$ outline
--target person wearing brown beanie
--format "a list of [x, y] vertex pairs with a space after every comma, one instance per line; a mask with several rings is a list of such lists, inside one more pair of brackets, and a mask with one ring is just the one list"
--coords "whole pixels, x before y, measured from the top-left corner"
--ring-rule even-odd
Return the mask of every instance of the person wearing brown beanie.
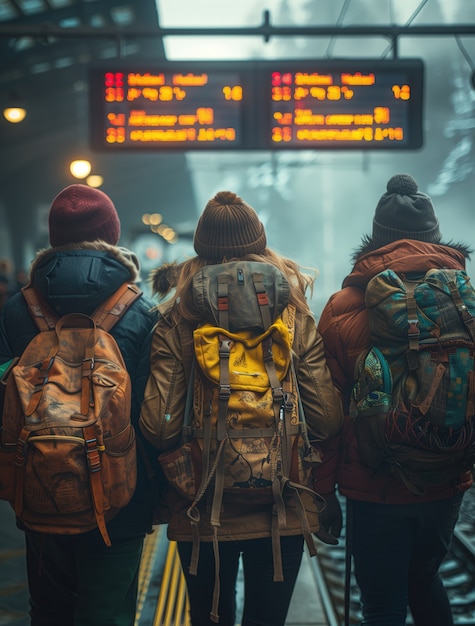
[[[267, 246], [265, 229], [253, 207], [231, 191], [221, 191], [210, 199], [198, 221], [194, 235], [194, 249], [198, 255], [180, 263], [158, 268], [152, 275], [154, 291], [163, 297], [169, 296], [160, 307], [161, 317], [156, 327], [152, 344], [151, 370], [141, 411], [140, 424], [143, 434], [162, 454], [179, 446], [190, 379], [196, 386], [200, 384], [194, 376], [193, 333], [206, 319], [201, 305], [215, 296], [200, 298], [206, 291], [205, 269], [220, 272], [233, 267], [243, 286], [246, 263], [266, 266], [275, 277], [265, 293], [275, 295], [274, 302], [285, 295], [283, 309], [274, 319], [287, 317], [290, 305], [295, 311], [295, 333], [292, 349], [296, 354], [295, 368], [309, 433], [326, 459], [325, 445], [338, 433], [343, 417], [340, 399], [331, 381], [323, 354], [323, 345], [306, 299], [306, 289], [312, 287], [313, 277], [303, 273], [295, 262], [278, 254]], [[207, 499], [213, 497], [207, 492], [195, 509], [200, 522], [193, 527], [187, 512], [191, 503], [171, 487], [169, 491], [170, 520], [168, 526], [168, 539], [176, 540], [188, 591], [192, 626], [203, 626], [218, 622], [222, 626], [234, 626], [236, 619], [236, 583], [240, 556], [244, 562], [245, 596], [242, 624], [284, 625], [303, 554], [303, 531], [295, 512], [288, 509], [286, 526], [279, 530], [284, 581], [273, 581], [273, 507], [268, 501], [253, 505], [229, 501], [224, 494], [219, 524], [214, 521]], [[336, 544], [341, 526], [341, 509], [333, 509], [333, 518], [327, 522], [337, 537], [330, 536], [322, 523], [320, 528], [315, 503], [310, 503], [307, 510], [310, 539], [313, 531]], [[318, 468], [318, 492], [325, 496], [333, 491], [333, 465], [322, 463]], [[197, 527], [200, 540], [196, 575], [189, 570], [194, 568], [194, 538]], [[245, 305], [237, 313], [237, 326], [243, 324]], [[195, 284], [205, 286], [196, 298]], [[218, 420], [217, 412], [212, 410], [211, 421]], [[219, 580], [220, 593], [216, 594], [217, 587], [215, 577]], [[233, 297], [230, 292], [229, 319]], [[227, 420], [232, 420], [232, 412], [227, 412]], [[240, 491], [257, 492], [251, 488]], [[221, 300], [220, 311], [225, 309]], [[220, 562], [217, 575], [215, 567]]]
[[[138, 454], [137, 485], [131, 500], [106, 526], [112, 545], [107, 547], [97, 529], [77, 535], [60, 535], [34, 532], [25, 528], [18, 519], [16, 524], [25, 531], [27, 572], [32, 626], [132, 626], [135, 622], [139, 567], [145, 534], [152, 531], [152, 491], [144, 461]], [[91, 314], [124, 283], [134, 283], [140, 279], [138, 262], [134, 254], [118, 245], [120, 234], [120, 219], [113, 202], [105, 193], [82, 184], [73, 184], [60, 191], [51, 204], [48, 218], [51, 247], [38, 252], [30, 268], [29, 280], [51, 310], [61, 317], [69, 313]], [[152, 330], [157, 318], [153, 302], [142, 294], [128, 309], [111, 331], [123, 356], [132, 384], [131, 420], [139, 437], [138, 421], [144, 386], [149, 374], [149, 356]], [[21, 355], [38, 330], [31, 316], [22, 292], [10, 297], [3, 309], [0, 330], [0, 365]], [[151, 448], [145, 439], [142, 445]]]
[[324, 339], [327, 359], [335, 383], [342, 393], [346, 418], [340, 437], [340, 452], [337, 477], [339, 494], [347, 499], [347, 539], [361, 596], [363, 618], [361, 623], [377, 626], [405, 626], [409, 606], [415, 626], [450, 626], [453, 622], [449, 600], [439, 575], [439, 567], [446, 556], [464, 493], [472, 484], [471, 473], [461, 471], [457, 478], [431, 484], [417, 496], [396, 472], [378, 471], [364, 462], [355, 435], [355, 416], [350, 417], [350, 404], [355, 377], [355, 364], [358, 356], [366, 353], [373, 343], [370, 333], [369, 312], [365, 302], [366, 287], [373, 277], [386, 270], [415, 281], [432, 269], [463, 270], [472, 251], [465, 243], [443, 243], [438, 219], [431, 198], [420, 191], [414, 178], [408, 174], [396, 174], [387, 182], [386, 191], [377, 202], [370, 235], [365, 235], [360, 246], [353, 255], [353, 270], [343, 280], [342, 288], [330, 297], [319, 319], [318, 328]]

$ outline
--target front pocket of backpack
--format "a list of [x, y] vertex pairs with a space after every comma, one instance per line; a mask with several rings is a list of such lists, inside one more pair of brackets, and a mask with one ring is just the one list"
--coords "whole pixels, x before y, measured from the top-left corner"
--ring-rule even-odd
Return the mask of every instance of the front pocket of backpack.
[[159, 455], [158, 460], [162, 468], [164, 474], [170, 485], [183, 497], [191, 502], [194, 500], [201, 480], [201, 468], [200, 464], [201, 454], [201, 450], [196, 442], [185, 443], [177, 449]]
[[135, 490], [137, 478], [137, 463], [135, 429], [131, 426], [112, 438], [105, 440], [105, 451], [102, 456], [102, 465], [104, 489], [105, 505], [115, 508], [121, 508], [129, 502]]
[[84, 444], [84, 440], [78, 437], [63, 437], [39, 436], [29, 438], [25, 459], [24, 473], [26, 477], [24, 481], [23, 504], [24, 508], [41, 515], [58, 514], [80, 514], [91, 510], [89, 483], [89, 473]]

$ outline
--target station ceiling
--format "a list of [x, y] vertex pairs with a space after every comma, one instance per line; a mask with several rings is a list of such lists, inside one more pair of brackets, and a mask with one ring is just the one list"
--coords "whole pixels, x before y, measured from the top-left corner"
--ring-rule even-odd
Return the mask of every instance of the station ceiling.
[[[398, 170], [414, 173], [424, 191], [430, 191], [448, 214], [456, 202], [466, 226], [450, 224], [449, 235], [460, 239], [475, 224], [470, 196], [475, 189], [475, 91], [471, 82], [475, 66], [475, 2], [471, 0], [301, 0], [244, 0], [232, 4], [213, 0], [0, 0], [0, 98], [3, 106], [10, 97], [18, 96], [27, 104], [28, 116], [23, 124], [11, 125], [0, 119], [0, 247], [8, 241], [12, 255], [22, 258], [32, 249], [44, 242], [44, 215], [54, 195], [72, 181], [68, 166], [71, 159], [81, 155], [92, 160], [94, 171], [104, 177], [103, 190], [113, 198], [121, 215], [125, 236], [132, 240], [140, 228], [138, 215], [158, 210], [169, 224], [184, 229], [196, 219], [208, 197], [221, 188], [232, 188], [260, 209], [278, 249], [291, 255], [296, 251], [313, 260], [320, 243], [302, 241], [309, 221], [317, 228], [332, 215], [341, 224], [340, 211], [357, 187], [362, 217], [370, 216], [388, 178]], [[242, 153], [158, 153], [94, 154], [89, 144], [88, 70], [93, 64], [110, 60], [148, 60], [270, 58], [390, 58], [395, 56], [421, 58], [426, 68], [423, 150], [403, 154], [358, 152]], [[302, 207], [302, 222], [279, 230], [271, 218], [288, 214], [295, 207]], [[337, 286], [340, 271], [337, 264], [328, 273], [327, 289]], [[359, 210], [355, 210], [348, 221], [350, 231], [361, 230], [353, 221]], [[321, 248], [330, 255], [327, 233]], [[326, 198], [323, 209], [318, 204], [323, 194]]]

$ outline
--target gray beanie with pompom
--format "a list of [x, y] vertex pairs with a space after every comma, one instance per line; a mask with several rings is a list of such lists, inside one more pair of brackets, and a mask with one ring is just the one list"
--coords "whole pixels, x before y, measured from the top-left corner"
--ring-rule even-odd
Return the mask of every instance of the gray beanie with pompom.
[[387, 182], [387, 192], [381, 197], [376, 208], [373, 223], [372, 238], [376, 243], [383, 245], [399, 239], [413, 239], [431, 243], [439, 243], [441, 239], [441, 234], [439, 230], [439, 223], [430, 198], [426, 194], [419, 192], [417, 182], [408, 174], [396, 174]]

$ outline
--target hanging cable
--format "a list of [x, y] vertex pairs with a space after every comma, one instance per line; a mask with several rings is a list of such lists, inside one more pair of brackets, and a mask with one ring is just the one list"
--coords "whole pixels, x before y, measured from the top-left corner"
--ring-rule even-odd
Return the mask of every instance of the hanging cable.
[[[339, 27], [342, 23], [349, 6], [351, 0], [345, 0], [341, 9], [335, 25]], [[327, 58], [331, 58], [332, 49], [335, 42], [335, 37], [336, 36], [332, 35], [326, 51], [324, 57]]]
[[459, 35], [455, 35], [455, 40], [461, 52], [468, 64], [470, 68], [472, 73], [471, 78], [472, 87], [475, 88], [475, 65], [472, 60], [462, 42]]
[[[422, 1], [408, 20], [404, 25], [405, 28], [411, 25], [411, 24], [427, 3], [430, 0], [422, 0]], [[382, 57], [383, 59], [388, 55], [391, 50], [394, 50], [395, 44], [395, 40], [393, 40], [383, 52]]]

